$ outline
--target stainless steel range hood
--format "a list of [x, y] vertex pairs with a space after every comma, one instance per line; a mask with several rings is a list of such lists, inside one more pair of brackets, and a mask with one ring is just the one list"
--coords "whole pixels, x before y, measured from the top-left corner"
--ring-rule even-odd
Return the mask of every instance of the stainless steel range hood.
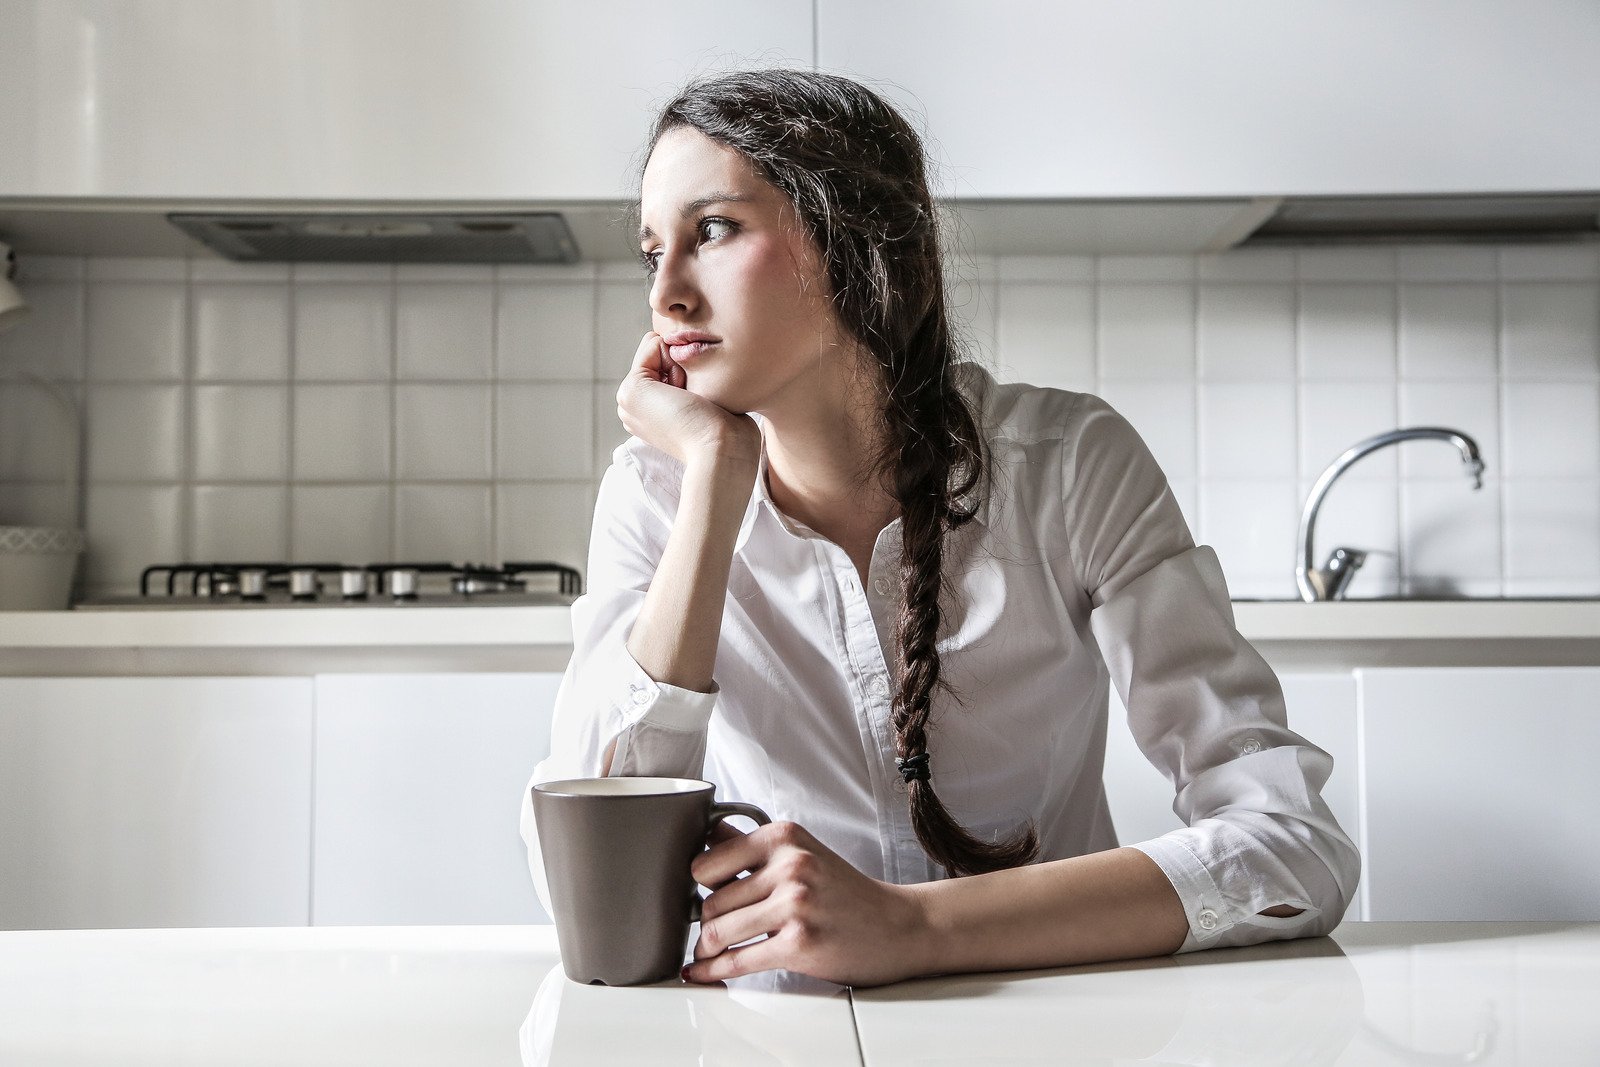
[[1542, 194], [1514, 196], [1358, 197], [1288, 198], [1233, 248], [1254, 246], [1446, 242], [1575, 242], [1600, 240], [1600, 194]]
[[579, 261], [578, 245], [560, 212], [456, 213], [377, 212], [337, 213], [276, 212], [260, 213], [169, 213], [166, 217], [175, 226], [228, 259], [244, 261], [335, 262], [529, 263], [568, 264]]

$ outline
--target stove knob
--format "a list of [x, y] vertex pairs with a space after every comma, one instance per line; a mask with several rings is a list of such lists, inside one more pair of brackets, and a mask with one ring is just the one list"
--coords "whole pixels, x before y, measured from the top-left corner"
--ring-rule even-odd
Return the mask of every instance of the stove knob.
[[361, 569], [346, 569], [341, 572], [341, 592], [344, 600], [365, 600], [368, 595], [368, 572]]
[[266, 600], [266, 571], [261, 569], [242, 569], [238, 575], [238, 591], [241, 599], [255, 601]]
[[291, 599], [299, 601], [316, 599], [320, 587], [316, 570], [312, 568], [292, 568], [289, 573], [289, 588]]
[[387, 587], [392, 597], [396, 599], [413, 599], [417, 598], [418, 571], [409, 568], [386, 571]]

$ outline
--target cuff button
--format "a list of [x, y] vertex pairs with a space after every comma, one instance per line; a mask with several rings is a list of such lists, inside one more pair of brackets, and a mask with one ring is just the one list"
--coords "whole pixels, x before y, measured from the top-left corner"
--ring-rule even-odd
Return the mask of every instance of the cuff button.
[[1200, 911], [1197, 916], [1198, 925], [1203, 929], [1208, 931], [1216, 928], [1218, 921], [1218, 916], [1214, 911], [1208, 908]]
[[1249, 754], [1253, 754], [1260, 751], [1262, 746], [1258, 739], [1252, 737], [1246, 739], [1243, 743], [1242, 748], [1244, 753]]

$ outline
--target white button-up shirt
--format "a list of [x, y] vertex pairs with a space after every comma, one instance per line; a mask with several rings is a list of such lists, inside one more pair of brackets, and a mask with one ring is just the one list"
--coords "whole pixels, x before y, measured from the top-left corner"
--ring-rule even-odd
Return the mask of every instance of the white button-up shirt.
[[[1110, 685], [1117, 686], [1139, 748], [1172, 781], [1183, 828], [1131, 845], [1149, 855], [1170, 879], [1190, 920], [1182, 951], [1328, 933], [1341, 920], [1357, 885], [1360, 857], [1319, 793], [1333, 769], [1330, 754], [1288, 729], [1282, 688], [1270, 667], [1236, 629], [1225, 579], [1212, 547], [1196, 545], [1160, 468], [1132, 425], [1096, 395], [995, 381], [980, 365], [959, 366], [957, 382], [978, 408], [995, 467], [992, 491], [980, 499], [976, 519], [947, 536], [941, 670], [965, 703], [937, 691], [927, 732], [932, 785], [953, 817], [980, 839], [1006, 839], [1032, 819], [1045, 862], [1118, 847], [1102, 781]], [[901, 524], [896, 518], [877, 537], [865, 586], [844, 549], [779, 511], [768, 493], [765, 451], [735, 546], [710, 694], [657, 683], [639, 667], [625, 645], [673, 526], [684, 467], [636, 437], [617, 448], [597, 494], [586, 592], [572, 606], [574, 652], [555, 701], [550, 756], [538, 764], [522, 797], [521, 828], [539, 898], [551, 909], [529, 794], [534, 782], [600, 776], [605, 750], [617, 738], [611, 775], [699, 777], [717, 784], [717, 799], [753, 802], [777, 820], [795, 821], [865, 874], [901, 885], [948, 877], [923, 851], [913, 831], [905, 782], [897, 769], [890, 702]], [[1290, 919], [1259, 915], [1277, 904], [1304, 909]]]

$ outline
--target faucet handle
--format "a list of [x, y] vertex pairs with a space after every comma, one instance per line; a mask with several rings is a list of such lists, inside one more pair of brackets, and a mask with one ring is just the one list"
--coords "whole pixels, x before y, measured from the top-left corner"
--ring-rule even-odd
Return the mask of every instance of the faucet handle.
[[1361, 549], [1348, 546], [1339, 546], [1332, 550], [1324, 566], [1315, 570], [1314, 580], [1322, 591], [1322, 599], [1344, 599], [1343, 595], [1355, 573], [1364, 563], [1369, 555], [1399, 556], [1396, 552], [1377, 549]]

